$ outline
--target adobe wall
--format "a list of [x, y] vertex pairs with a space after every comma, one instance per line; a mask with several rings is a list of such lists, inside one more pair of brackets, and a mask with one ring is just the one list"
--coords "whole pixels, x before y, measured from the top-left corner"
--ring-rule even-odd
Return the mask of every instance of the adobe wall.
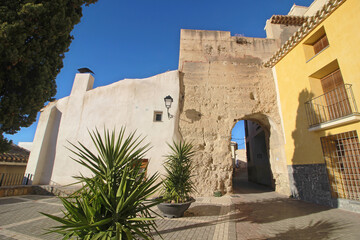
[[231, 131], [234, 125], [238, 120], [247, 119], [260, 123], [264, 128], [269, 139], [268, 145], [270, 149], [269, 153], [272, 172], [274, 177], [277, 191], [285, 194], [289, 193], [287, 169], [283, 146], [284, 142], [281, 127], [281, 122], [277, 105], [275, 85], [271, 70], [263, 67], [262, 63], [269, 58], [279, 48], [279, 40], [241, 37], [231, 37], [230, 32], [216, 31], [181, 30], [179, 69], [182, 73], [181, 93], [183, 97], [180, 108], [180, 116], [179, 127], [183, 138], [192, 141], [199, 151], [194, 159], [195, 163], [194, 181], [197, 187], [198, 195], [212, 195], [214, 191], [221, 191], [226, 194], [232, 191], [232, 171], [230, 145]]

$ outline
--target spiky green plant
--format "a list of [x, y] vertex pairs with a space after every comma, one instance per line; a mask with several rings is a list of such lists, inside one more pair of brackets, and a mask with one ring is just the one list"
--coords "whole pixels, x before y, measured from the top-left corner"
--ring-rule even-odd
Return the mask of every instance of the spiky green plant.
[[64, 217], [59, 217], [46, 214], [45, 215], [63, 224], [56, 227], [51, 231], [63, 234], [63, 239], [114, 239], [118, 240], [127, 239], [151, 239], [151, 231], [157, 232], [152, 210], [150, 208], [159, 203], [148, 199], [158, 189], [159, 185], [155, 183], [158, 177], [158, 173], [146, 178], [145, 173], [140, 167], [142, 158], [149, 148], [148, 144], [143, 145], [144, 139], [135, 136], [135, 131], [126, 137], [125, 134], [125, 128], [122, 128], [117, 136], [114, 132], [104, 131], [104, 136], [102, 137], [98, 130], [91, 132], [90, 136], [98, 152], [94, 153], [79, 142], [80, 147], [70, 144], [76, 149], [71, 151], [79, 158], [73, 159], [90, 170], [94, 176], [89, 177], [81, 176], [75, 177], [83, 183], [83, 187], [68, 198], [60, 198], [65, 208]]
[[191, 179], [192, 175], [191, 173], [193, 168], [191, 159], [195, 152], [192, 144], [184, 141], [177, 143], [174, 140], [172, 145], [168, 144], [171, 150], [170, 154], [166, 156], [166, 160], [164, 166], [166, 173], [165, 179], [163, 181], [163, 185], [164, 189], [163, 194], [163, 198], [165, 201], [178, 203], [185, 202], [189, 201], [191, 198], [190, 194], [195, 190], [194, 184]]

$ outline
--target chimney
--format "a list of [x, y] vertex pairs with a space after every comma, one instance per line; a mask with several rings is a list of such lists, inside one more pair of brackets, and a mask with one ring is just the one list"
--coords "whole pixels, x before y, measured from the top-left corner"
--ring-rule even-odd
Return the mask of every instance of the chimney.
[[84, 94], [87, 91], [92, 89], [93, 88], [94, 78], [90, 73], [77, 73], [75, 77], [72, 89], [70, 95]]

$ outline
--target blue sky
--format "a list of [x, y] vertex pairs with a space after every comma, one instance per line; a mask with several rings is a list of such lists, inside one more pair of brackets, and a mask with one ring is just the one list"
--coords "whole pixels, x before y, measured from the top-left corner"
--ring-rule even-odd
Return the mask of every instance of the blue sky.
[[234, 141], [238, 143], [238, 149], [245, 149], [245, 141], [244, 136], [245, 138], [244, 120], [241, 120], [237, 122], [232, 130], [231, 135], [231, 141]]
[[[88, 67], [95, 72], [95, 80], [94, 87], [105, 85], [127, 78], [143, 78], [155, 75], [170, 70], [176, 70], [178, 66], [180, 29], [220, 30], [225, 31], [230, 31], [232, 35], [239, 34], [249, 37], [265, 37], [264, 27], [266, 20], [275, 14], [287, 14], [293, 4], [305, 6], [309, 6], [313, 0], [226, 0], [220, 1], [206, 0], [185, 0], [181, 1], [163, 0], [99, 0], [97, 3], [83, 9], [83, 17], [80, 24], [76, 25], [72, 33], [74, 39], [70, 47], [70, 51], [65, 54], [64, 66], [57, 78], [57, 94], [54, 98], [58, 99], [69, 95], [77, 69], [81, 67]], [[32, 142], [34, 137], [37, 122], [28, 128], [23, 128], [18, 134], [5, 136], [11, 139], [15, 142]]]

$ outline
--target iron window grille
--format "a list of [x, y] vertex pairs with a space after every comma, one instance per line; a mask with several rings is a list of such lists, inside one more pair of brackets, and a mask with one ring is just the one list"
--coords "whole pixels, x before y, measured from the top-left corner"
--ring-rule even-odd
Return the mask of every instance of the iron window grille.
[[360, 201], [360, 144], [356, 131], [352, 131], [323, 137], [321, 139], [322, 148], [330, 183], [332, 195], [335, 198], [342, 198]]

